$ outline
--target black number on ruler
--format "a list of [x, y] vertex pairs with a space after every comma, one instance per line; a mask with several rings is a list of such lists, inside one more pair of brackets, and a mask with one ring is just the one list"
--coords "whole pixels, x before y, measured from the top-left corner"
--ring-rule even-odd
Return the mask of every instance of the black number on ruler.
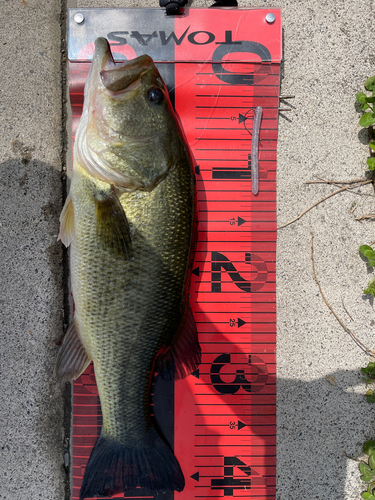
[[[248, 364], [250, 365], [252, 374], [251, 380], [247, 380], [244, 369], [236, 369], [235, 378], [230, 382], [226, 383], [222, 380], [220, 372], [225, 365], [231, 363], [231, 353], [226, 353], [218, 356], [211, 365], [210, 376], [213, 387], [222, 394], [235, 394], [241, 387], [247, 392], [252, 393], [260, 391], [266, 384], [268, 376], [268, 371], [264, 362], [260, 357], [253, 355], [248, 355]], [[255, 379], [253, 375], [254, 371], [256, 375]]]
[[[246, 85], [251, 86], [261, 81], [267, 77], [271, 68], [271, 56], [269, 50], [263, 45], [259, 43], [251, 41], [242, 41], [236, 46], [233, 44], [223, 43], [215, 50], [212, 56], [213, 61], [212, 66], [213, 71], [217, 78], [232, 85]], [[229, 54], [238, 53], [238, 52], [256, 54], [261, 60], [261, 64], [257, 64], [258, 69], [249, 73], [237, 73], [226, 70], [223, 66], [223, 58]], [[225, 61], [230, 63], [230, 60]]]
[[247, 168], [223, 167], [213, 167], [212, 174], [212, 179], [216, 179], [249, 180], [251, 179], [251, 154], [248, 154]]
[[251, 486], [251, 477], [234, 479], [234, 466], [238, 467], [238, 468], [248, 476], [252, 474], [251, 468], [239, 459], [236, 457], [224, 457], [224, 477], [221, 479], [211, 479], [211, 490], [223, 490], [225, 496], [233, 496], [234, 489], [238, 490], [241, 489], [245, 489]]
[[226, 271], [233, 282], [240, 290], [248, 293], [260, 290], [264, 285], [267, 279], [267, 267], [262, 258], [257, 255], [250, 253], [245, 253], [245, 263], [252, 265], [258, 270], [257, 275], [255, 279], [250, 281], [247, 280], [242, 277], [233, 264], [224, 254], [217, 252], [211, 252], [211, 278], [212, 282], [211, 287], [211, 292], [222, 292], [221, 288], [222, 270]]

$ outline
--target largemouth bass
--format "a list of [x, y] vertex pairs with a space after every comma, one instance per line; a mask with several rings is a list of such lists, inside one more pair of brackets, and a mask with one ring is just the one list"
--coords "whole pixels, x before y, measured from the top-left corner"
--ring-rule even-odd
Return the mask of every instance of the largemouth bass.
[[119, 65], [114, 63], [107, 39], [100, 38], [95, 41], [95, 53], [86, 86], [83, 113], [76, 133], [73, 172], [70, 191], [61, 215], [60, 238], [69, 247], [72, 289], [75, 305], [75, 317], [63, 340], [56, 364], [56, 375], [60, 381], [74, 380], [93, 361], [103, 416], [102, 430], [87, 465], [80, 494], [81, 499], [99, 496], [109, 496], [141, 486], [155, 492], [184, 489], [184, 477], [173, 452], [150, 418], [149, 404], [151, 381], [156, 370], [163, 377], [182, 377], [194, 370], [201, 360], [195, 324], [188, 298], [188, 268], [192, 261], [194, 224], [194, 185], [190, 154], [182, 131], [173, 111], [166, 88], [151, 58], [145, 55]]

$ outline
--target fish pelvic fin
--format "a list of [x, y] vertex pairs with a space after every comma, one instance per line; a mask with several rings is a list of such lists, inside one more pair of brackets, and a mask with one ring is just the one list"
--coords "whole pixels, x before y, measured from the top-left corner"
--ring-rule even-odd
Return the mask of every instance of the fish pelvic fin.
[[59, 233], [58, 240], [61, 240], [63, 244], [67, 247], [71, 244], [74, 234], [74, 209], [72, 199], [70, 195], [67, 196], [63, 209], [60, 216], [60, 229]]
[[55, 374], [57, 379], [62, 382], [72, 381], [74, 379], [78, 378], [85, 370], [90, 363], [91, 359], [86, 350], [79, 335], [74, 320], [70, 325], [63, 339], [61, 347], [58, 353], [55, 369]]
[[165, 379], [180, 379], [185, 377], [195, 370], [201, 362], [201, 348], [198, 339], [198, 334], [195, 321], [191, 307], [188, 301], [187, 301], [180, 325], [170, 345], [162, 347], [158, 354], [155, 365], [155, 370]]
[[155, 428], [151, 427], [141, 440], [130, 440], [124, 444], [100, 435], [92, 452], [85, 471], [80, 493], [80, 500], [96, 497], [111, 497], [116, 494], [129, 491], [138, 487], [145, 488], [151, 492], [180, 491], [184, 488], [185, 482], [180, 466], [171, 449], [156, 432]]
[[98, 193], [94, 195], [96, 205], [97, 225], [98, 236], [107, 246], [112, 248], [117, 253], [123, 255], [126, 261], [132, 257], [132, 245], [129, 224], [127, 220], [125, 212], [117, 195], [113, 187], [111, 187], [111, 190], [103, 196]]

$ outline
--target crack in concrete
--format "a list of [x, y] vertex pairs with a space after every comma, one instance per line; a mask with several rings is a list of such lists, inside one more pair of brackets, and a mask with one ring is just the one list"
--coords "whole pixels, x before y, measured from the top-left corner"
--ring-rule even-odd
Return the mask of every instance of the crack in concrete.
[[[68, 139], [67, 124], [68, 114], [67, 105], [68, 97], [67, 72], [68, 66], [67, 55], [67, 0], [61, 0], [60, 24], [61, 32], [61, 102], [61, 148], [60, 152], [61, 164], [61, 177], [62, 199], [65, 203], [68, 188], [67, 181], [67, 161]], [[72, 384], [66, 383], [63, 391], [64, 413], [64, 440], [62, 453], [64, 454], [65, 486], [65, 500], [70, 500], [72, 488], [71, 482], [72, 470], [72, 447], [71, 440], [72, 418]], [[65, 332], [70, 322], [70, 317], [71, 311], [69, 297], [69, 267], [68, 250], [63, 245], [63, 328]], [[67, 453], [70, 460], [66, 459]]]

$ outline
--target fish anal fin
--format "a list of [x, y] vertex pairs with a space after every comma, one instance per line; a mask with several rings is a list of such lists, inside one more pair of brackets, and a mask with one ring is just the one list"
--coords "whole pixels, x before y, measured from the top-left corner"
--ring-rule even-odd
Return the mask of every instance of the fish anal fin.
[[70, 195], [67, 196], [63, 209], [60, 216], [60, 229], [59, 233], [58, 240], [61, 240], [63, 244], [67, 247], [69, 246], [73, 239], [74, 233], [74, 209], [72, 199]]
[[101, 196], [99, 193], [94, 196], [96, 205], [97, 225], [98, 236], [108, 247], [112, 248], [115, 252], [124, 256], [125, 260], [131, 259], [132, 253], [132, 247], [130, 229], [125, 212], [117, 195], [113, 186], [107, 195]]
[[186, 377], [197, 368], [201, 361], [201, 348], [199, 344], [196, 325], [192, 310], [189, 303], [187, 301], [180, 325], [170, 345], [162, 347], [159, 352], [156, 360], [155, 369], [163, 378], [168, 379], [172, 378], [179, 379]]
[[58, 380], [62, 382], [65, 382], [73, 380], [79, 377], [85, 370], [91, 361], [90, 357], [87, 353], [76, 328], [74, 320], [70, 325], [63, 339], [57, 358], [55, 370], [55, 374]]

